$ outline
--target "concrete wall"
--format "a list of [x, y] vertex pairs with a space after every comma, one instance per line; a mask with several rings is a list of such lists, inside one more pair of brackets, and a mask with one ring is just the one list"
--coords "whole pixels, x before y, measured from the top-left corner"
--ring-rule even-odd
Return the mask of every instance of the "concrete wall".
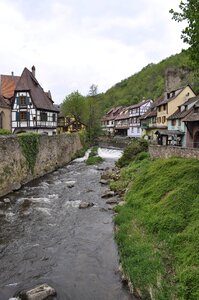
[[82, 147], [79, 136], [78, 134], [71, 134], [69, 135], [64, 134], [53, 136], [43, 135], [39, 137], [39, 151], [33, 174], [31, 172], [28, 167], [26, 159], [23, 154], [19, 142], [19, 137], [15, 136], [0, 137], [0, 197], [12, 191], [18, 189], [22, 185], [34, 179], [44, 175], [64, 165], [70, 161], [76, 152]]
[[150, 157], [153, 159], [160, 158], [178, 157], [193, 158], [199, 159], [199, 149], [191, 148], [184, 148], [168, 146], [152, 145], [150, 145], [149, 148]]

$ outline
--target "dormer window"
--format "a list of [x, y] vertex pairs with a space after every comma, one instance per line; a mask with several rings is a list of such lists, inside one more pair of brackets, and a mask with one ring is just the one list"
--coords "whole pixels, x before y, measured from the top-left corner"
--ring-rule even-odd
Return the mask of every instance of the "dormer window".
[[22, 106], [26, 106], [26, 96], [23, 96], [23, 95], [19, 97], [19, 105]]

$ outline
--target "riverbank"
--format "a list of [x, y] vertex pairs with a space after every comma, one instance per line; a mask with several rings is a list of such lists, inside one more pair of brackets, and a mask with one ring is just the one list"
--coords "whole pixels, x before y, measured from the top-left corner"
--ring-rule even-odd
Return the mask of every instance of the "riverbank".
[[198, 182], [199, 174], [199, 161], [195, 159], [172, 158], [166, 159], [159, 159], [155, 161], [151, 161], [148, 156], [142, 154], [120, 171], [120, 180], [111, 183], [111, 188], [118, 191], [127, 190], [123, 198], [126, 202], [124, 206], [117, 206], [116, 210], [117, 214], [115, 219], [116, 229], [115, 237], [118, 244], [123, 270], [127, 278], [131, 281], [134, 288], [134, 293], [139, 294], [142, 299], [169, 300], [171, 299], [192, 300], [199, 299], [199, 292], [198, 285], [199, 279], [198, 266], [199, 260], [198, 249], [199, 245], [198, 232], [199, 207], [198, 204], [199, 186]]

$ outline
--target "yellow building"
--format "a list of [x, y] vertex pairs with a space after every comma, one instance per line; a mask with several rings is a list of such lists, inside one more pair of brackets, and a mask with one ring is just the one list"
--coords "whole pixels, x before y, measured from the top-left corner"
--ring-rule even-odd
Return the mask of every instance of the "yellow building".
[[192, 89], [188, 84], [186, 87], [183, 87], [165, 94], [163, 101], [158, 104], [157, 107], [157, 127], [160, 129], [166, 129], [167, 127], [167, 118], [173, 114], [178, 108], [178, 107], [184, 103], [190, 98], [196, 96]]

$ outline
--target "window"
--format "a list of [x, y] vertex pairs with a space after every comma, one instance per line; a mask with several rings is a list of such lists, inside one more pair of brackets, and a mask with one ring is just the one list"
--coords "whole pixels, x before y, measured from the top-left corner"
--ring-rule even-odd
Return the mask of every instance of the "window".
[[27, 121], [28, 117], [27, 119], [27, 112], [26, 111], [22, 111], [21, 113], [20, 111], [20, 121]]
[[165, 112], [166, 108], [166, 104], [163, 105], [163, 109]]
[[157, 119], [157, 123], [161, 123], [161, 117], [158, 117]]
[[181, 126], [181, 119], [179, 119], [178, 122], [178, 126]]
[[175, 119], [171, 120], [172, 127], [173, 126], [177, 125], [176, 124], [176, 119]]
[[162, 123], [164, 124], [166, 121], [166, 117], [164, 115], [162, 118]]
[[134, 132], [134, 128], [132, 126], [131, 130], [132, 134]]
[[140, 128], [138, 127], [137, 129], [137, 133], [140, 133]]
[[41, 112], [40, 115], [40, 120], [43, 121], [47, 121], [47, 113], [45, 112]]
[[19, 105], [22, 106], [26, 106], [26, 97], [22, 95], [22, 96], [19, 97]]

